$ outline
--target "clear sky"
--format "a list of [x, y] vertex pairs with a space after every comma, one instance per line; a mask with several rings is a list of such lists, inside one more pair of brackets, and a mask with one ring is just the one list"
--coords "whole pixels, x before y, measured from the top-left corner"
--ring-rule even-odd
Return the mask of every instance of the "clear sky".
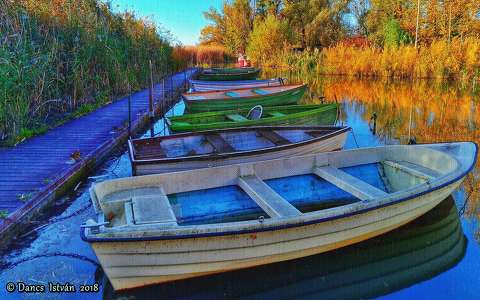
[[210, 7], [221, 8], [223, 0], [111, 0], [112, 8], [116, 11], [132, 10], [140, 17], [148, 17], [167, 30], [178, 40], [185, 45], [193, 45], [197, 43], [200, 35], [200, 30], [208, 23], [203, 16], [203, 11], [207, 11]]

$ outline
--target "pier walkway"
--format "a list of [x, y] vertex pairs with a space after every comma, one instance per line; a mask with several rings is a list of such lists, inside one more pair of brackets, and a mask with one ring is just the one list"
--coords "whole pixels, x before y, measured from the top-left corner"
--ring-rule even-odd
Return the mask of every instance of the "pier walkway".
[[[13, 148], [0, 148], [0, 240], [4, 240], [17, 231], [20, 223], [28, 223], [32, 216], [47, 204], [74, 188], [81, 179], [85, 177], [107, 157], [115, 146], [125, 142], [128, 136], [128, 97], [124, 97], [93, 112], [50, 130], [45, 134], [31, 138]], [[172, 95], [184, 86], [185, 80], [190, 78], [197, 69], [189, 69], [184, 72], [179, 72], [166, 79], [164, 84], [155, 85], [153, 91], [156, 115], [160, 115], [166, 111], [171, 101], [167, 101], [162, 97], [166, 93], [172, 99]], [[149, 89], [132, 94], [131, 101], [132, 131], [135, 131], [147, 125], [149, 120], [148, 110], [149, 96]]]

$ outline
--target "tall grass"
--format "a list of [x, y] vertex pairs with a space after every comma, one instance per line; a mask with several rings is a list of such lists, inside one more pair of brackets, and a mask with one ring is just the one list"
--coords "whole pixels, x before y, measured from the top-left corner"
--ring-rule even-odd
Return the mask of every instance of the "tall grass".
[[422, 78], [456, 79], [465, 80], [478, 80], [480, 76], [480, 38], [469, 37], [464, 39], [454, 39], [449, 43], [444, 40], [433, 41], [430, 45], [421, 47], [417, 49], [412, 45], [402, 45], [395, 47], [378, 48], [371, 46], [357, 47], [341, 43], [335, 46], [320, 51], [316, 50], [297, 53], [286, 50], [267, 61], [266, 65], [275, 65], [303, 71], [314, 71], [319, 74], [340, 75], [348, 75], [360, 77]]
[[83, 104], [99, 104], [107, 102], [114, 96], [127, 92], [128, 82], [135, 90], [147, 85], [149, 73], [149, 60], [153, 62], [156, 73], [165, 72], [172, 67], [171, 49], [168, 36], [163, 35], [153, 23], [139, 19], [130, 13], [117, 14], [112, 12], [108, 4], [95, 0], [24, 0], [14, 1], [0, 0], [0, 135], [7, 133], [11, 141], [23, 131], [27, 131], [51, 122], [52, 118], [67, 113], [71, 114]]
[[233, 58], [228, 55], [225, 48], [223, 46], [209, 45], [202, 45], [198, 46], [179, 46], [174, 48], [172, 56], [177, 64], [186, 64], [204, 66], [211, 66], [220, 65], [228, 63], [233, 62]]

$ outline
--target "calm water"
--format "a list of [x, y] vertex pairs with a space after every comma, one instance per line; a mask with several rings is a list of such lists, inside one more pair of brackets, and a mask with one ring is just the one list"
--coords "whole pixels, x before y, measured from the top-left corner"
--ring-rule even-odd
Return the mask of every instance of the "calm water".
[[[462, 187], [431, 212], [413, 222], [390, 233], [365, 242], [327, 253], [292, 261], [139, 289], [122, 294], [115, 294], [89, 246], [80, 239], [79, 227], [85, 220], [94, 216], [87, 191], [92, 182], [119, 177], [130, 176], [130, 165], [124, 149], [119, 149], [111, 159], [75, 192], [64, 198], [27, 232], [7, 251], [3, 253], [0, 262], [0, 299], [36, 299], [40, 297], [52, 299], [153, 299], [192, 298], [199, 299], [238, 298], [273, 299], [277, 298], [348, 299], [381, 297], [398, 299], [425, 298], [448, 299], [454, 298], [471, 299], [479, 298], [478, 289], [480, 282], [480, 252], [478, 240], [479, 230], [478, 219], [480, 212], [478, 166]], [[271, 70], [264, 77], [283, 76], [291, 78], [291, 82], [306, 81], [311, 87], [303, 101], [310, 103], [320, 102], [318, 96], [326, 96], [327, 101], [336, 101], [343, 104], [340, 123], [354, 127], [354, 133], [348, 137], [346, 148], [352, 148], [387, 144], [406, 143], [410, 137], [422, 142], [469, 140], [480, 142], [479, 127], [480, 116], [478, 97], [467, 88], [425, 82], [390, 82], [352, 80], [340, 77], [308, 77]], [[75, 285], [98, 283], [101, 289], [98, 293], [76, 294], [8, 294], [4, 287], [8, 281], [22, 281], [29, 284], [46, 284], [50, 282], [71, 283]], [[161, 119], [154, 127], [154, 134], [163, 134], [164, 124]], [[184, 108], [180, 102], [170, 113], [181, 114]], [[377, 116], [374, 136], [372, 115]]]

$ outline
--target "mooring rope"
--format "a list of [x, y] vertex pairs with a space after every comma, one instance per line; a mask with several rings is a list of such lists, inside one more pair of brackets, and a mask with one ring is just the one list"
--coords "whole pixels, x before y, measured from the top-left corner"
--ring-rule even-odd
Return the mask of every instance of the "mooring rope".
[[353, 129], [351, 130], [355, 143], [357, 148], [360, 148], [356, 138], [356, 136]]
[[5, 269], [11, 269], [23, 263], [28, 262], [34, 259], [40, 258], [57, 257], [57, 256], [64, 257], [72, 258], [82, 260], [88, 262], [92, 264], [96, 267], [100, 267], [100, 264], [95, 260], [86, 256], [74, 253], [69, 253], [53, 252], [55, 253], [43, 254], [35, 255], [25, 258], [19, 260], [11, 263], [0, 264], [1, 267], [3, 265]]

